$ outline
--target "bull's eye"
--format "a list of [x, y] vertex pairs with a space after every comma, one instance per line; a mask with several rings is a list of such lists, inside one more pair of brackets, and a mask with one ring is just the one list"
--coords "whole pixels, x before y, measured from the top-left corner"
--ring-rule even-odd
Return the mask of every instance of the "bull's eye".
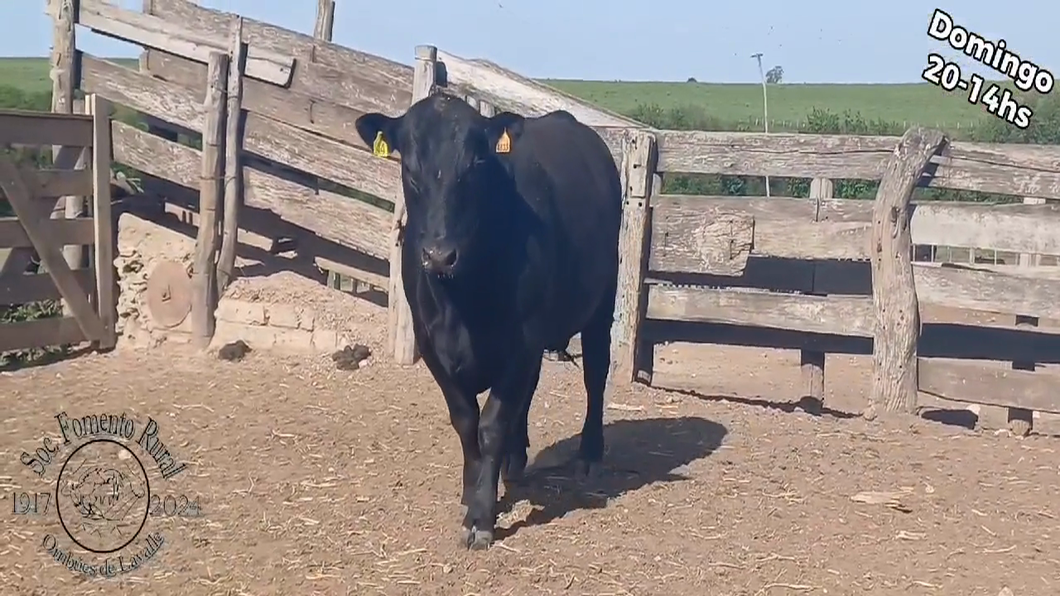
[[405, 181], [410, 190], [411, 190], [415, 193], [419, 193], [419, 189], [414, 178], [408, 175], [405, 175], [404, 178]]

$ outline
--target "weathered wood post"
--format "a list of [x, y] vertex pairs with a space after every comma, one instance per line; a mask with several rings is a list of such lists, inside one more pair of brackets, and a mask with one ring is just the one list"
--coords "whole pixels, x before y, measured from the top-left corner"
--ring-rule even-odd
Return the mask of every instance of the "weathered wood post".
[[93, 145], [90, 162], [93, 179], [92, 213], [94, 222], [94, 243], [93, 258], [96, 275], [96, 304], [99, 316], [104, 328], [102, 337], [97, 344], [98, 349], [108, 350], [116, 346], [117, 300], [117, 278], [114, 264], [116, 237], [111, 202], [110, 176], [111, 172], [111, 118], [112, 107], [110, 102], [95, 94], [87, 97], [87, 113], [93, 117]]
[[211, 340], [215, 329], [216, 287], [216, 262], [218, 239], [217, 211], [219, 199], [223, 192], [225, 118], [227, 109], [225, 98], [227, 82], [228, 55], [214, 51], [209, 57], [207, 76], [207, 88], [204, 107], [205, 119], [202, 134], [202, 163], [200, 184], [199, 219], [192, 278], [192, 305], [191, 316], [193, 340], [198, 347], [205, 348]]
[[335, 7], [335, 0], [318, 0], [316, 19], [314, 29], [314, 37], [330, 42], [333, 40], [333, 34]]
[[873, 377], [871, 403], [864, 415], [871, 420], [881, 411], [898, 411], [914, 413], [917, 406], [917, 346], [921, 325], [911, 257], [912, 249], [909, 206], [912, 194], [930, 160], [946, 142], [941, 131], [916, 127], [908, 130], [902, 137], [891, 158], [880, 184], [873, 208], [873, 220], [870, 249], [875, 326], [873, 350]]
[[[1007, 421], [1009, 431], [1018, 436], [1027, 436], [1033, 428], [1033, 411], [1020, 408], [1007, 408]], [[1019, 267], [1029, 267], [1038, 266], [1040, 262], [1040, 255], [1035, 254], [1021, 253], [1018, 259]], [[1039, 323], [1038, 317], [1017, 315], [1014, 320], [1017, 327], [1037, 327]], [[1035, 371], [1036, 363], [1032, 361], [1028, 362], [1013, 361], [1012, 366], [1013, 370]], [[1022, 203], [1034, 205], [1046, 204], [1046, 198], [1025, 197]]]
[[[74, 113], [74, 80], [76, 48], [76, 5], [74, 0], [49, 0], [48, 11], [53, 21], [53, 44], [50, 56], [50, 76], [53, 82], [51, 107], [53, 112], [68, 114]], [[64, 213], [66, 218], [76, 218], [85, 214], [85, 197], [77, 196], [66, 196], [64, 200]], [[64, 257], [70, 269], [81, 268], [84, 264], [84, 251], [81, 245], [68, 245], [63, 248]], [[53, 146], [52, 150], [53, 162], [57, 160], [61, 146]]]
[[[388, 307], [389, 339], [392, 353], [397, 364], [410, 365], [416, 361], [417, 354], [410, 307], [403, 289], [401, 266], [401, 231], [396, 234], [390, 250], [390, 269]], [[415, 61], [413, 75], [412, 104], [430, 95], [436, 83], [437, 65], [437, 48], [433, 46], [424, 45], [415, 47]], [[404, 203], [402, 197], [401, 204], [395, 206], [395, 228], [399, 230], [404, 226]]]
[[222, 215], [223, 221], [223, 232], [217, 266], [217, 297], [221, 296], [233, 278], [238, 242], [239, 214], [243, 200], [244, 185], [241, 155], [244, 120], [242, 109], [243, 85], [243, 74], [245, 70], [248, 46], [242, 39], [243, 18], [238, 16], [233, 21], [230, 42], [230, 49], [227, 79], [227, 101], [225, 121], [224, 194]]
[[619, 241], [618, 293], [616, 297], [615, 322], [612, 327], [612, 378], [627, 383], [634, 381], [636, 376], [640, 326], [645, 308], [644, 284], [646, 265], [646, 255], [650, 213], [656, 162], [656, 139], [649, 131], [631, 128], [623, 135], [623, 152], [621, 174], [623, 185], [623, 210]]
[[[823, 351], [800, 350], [800, 358], [802, 395], [799, 396], [804, 408], [818, 412], [824, 406], [825, 367], [826, 355]], [[814, 222], [820, 221], [821, 204], [822, 200], [834, 198], [834, 185], [832, 180], [825, 178], [816, 178], [811, 181], [810, 192], [810, 198], [817, 202], [814, 212]], [[812, 292], [817, 293], [817, 266], [814, 264], [811, 284]]]

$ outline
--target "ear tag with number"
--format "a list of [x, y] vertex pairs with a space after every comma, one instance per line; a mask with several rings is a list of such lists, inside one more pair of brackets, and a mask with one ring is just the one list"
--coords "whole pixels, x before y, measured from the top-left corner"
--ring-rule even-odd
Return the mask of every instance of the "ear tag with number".
[[390, 149], [387, 143], [383, 137], [382, 131], [378, 131], [373, 144], [373, 152], [376, 157], [386, 158], [390, 156]]
[[506, 129], [502, 133], [497, 142], [494, 150], [498, 153], [509, 153], [511, 148], [511, 140]]

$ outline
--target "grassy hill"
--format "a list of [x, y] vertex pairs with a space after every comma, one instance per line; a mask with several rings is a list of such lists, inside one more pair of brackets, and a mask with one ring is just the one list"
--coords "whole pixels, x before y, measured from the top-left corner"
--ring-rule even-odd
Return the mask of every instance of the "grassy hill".
[[[983, 114], [982, 108], [970, 105], [957, 94], [949, 94], [931, 85], [923, 84], [870, 85], [785, 84], [769, 86], [770, 121], [780, 124], [791, 124], [804, 120], [814, 107], [838, 113], [848, 110], [861, 113], [866, 119], [925, 124], [949, 129], [972, 126]], [[615, 111], [628, 114], [639, 104], [655, 104], [665, 109], [672, 107], [697, 106], [721, 122], [752, 121], [762, 116], [761, 85], [664, 82], [622, 82], [567, 80], [545, 80], [546, 83]], [[48, 61], [42, 58], [0, 58], [0, 84], [16, 87], [27, 93], [46, 92], [51, 88]], [[116, 59], [121, 63], [135, 67], [135, 59]]]
[[[981, 107], [973, 106], [957, 94], [950, 94], [930, 84], [791, 84], [769, 85], [768, 92], [770, 120], [793, 122], [803, 120], [815, 108], [841, 113], [846, 110], [860, 111], [866, 119], [916, 123], [947, 128], [957, 125], [973, 125], [985, 112]], [[762, 117], [762, 87], [757, 84], [731, 84], [664, 82], [617, 82], [566, 80], [544, 80], [547, 84], [615, 111], [627, 114], [639, 104], [656, 104], [662, 107], [697, 105], [721, 121], [742, 121]]]

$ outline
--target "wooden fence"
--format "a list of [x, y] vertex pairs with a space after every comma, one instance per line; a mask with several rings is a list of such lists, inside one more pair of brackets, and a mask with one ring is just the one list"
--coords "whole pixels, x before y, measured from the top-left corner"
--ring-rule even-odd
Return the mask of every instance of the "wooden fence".
[[[621, 287], [615, 332], [621, 378], [631, 381], [639, 374], [655, 385], [690, 388], [691, 380], [654, 374], [653, 345], [691, 335], [714, 342], [801, 349], [805, 396], [823, 401], [825, 352], [868, 341], [874, 361], [872, 403], [875, 410], [913, 410], [918, 390], [952, 400], [1007, 407], [1012, 419], [1028, 424], [1030, 410], [1060, 413], [1060, 399], [1054, 395], [1057, 377], [1034, 371], [1034, 361], [1057, 357], [1056, 341], [1048, 354], [1049, 335], [1027, 332], [985, 345], [949, 346], [945, 358], [918, 356], [918, 349], [940, 351], [923, 347], [918, 305], [927, 304], [1013, 315], [1021, 326], [1036, 324], [1037, 317], [1060, 318], [1060, 277], [1054, 267], [959, 266], [912, 262], [913, 245], [941, 245], [1049, 255], [1060, 254], [1060, 206], [1045, 204], [997, 205], [946, 202], [909, 202], [915, 187], [930, 186], [1052, 199], [1060, 198], [1060, 147], [947, 142], [940, 132], [917, 128], [900, 138], [883, 137], [654, 131], [626, 131], [623, 151], [627, 194], [623, 229]], [[810, 199], [683, 196], [662, 194], [659, 181], [669, 173], [760, 175], [814, 178]], [[881, 180], [876, 201], [831, 199], [832, 178]], [[1009, 370], [968, 359], [1014, 361]], [[694, 323], [711, 325], [694, 333]]]
[[[198, 291], [192, 305], [196, 334], [202, 342], [211, 335], [212, 302], [230, 280], [238, 228], [247, 229], [274, 238], [294, 238], [300, 255], [312, 257], [321, 268], [339, 272], [383, 290], [401, 287], [392, 231], [395, 206], [402, 201], [398, 160], [375, 158], [356, 133], [354, 121], [368, 110], [397, 115], [433, 87], [445, 87], [454, 93], [482, 98], [484, 103], [530, 115], [563, 107], [589, 123], [610, 126], [641, 125], [483, 61], [468, 60], [427, 47], [416, 48], [412, 67], [330, 43], [334, 4], [321, 0], [316, 37], [199, 6], [186, 0], [144, 0], [143, 12], [127, 10], [100, 0], [80, 0], [70, 12], [70, 3], [51, 0], [54, 31], [53, 75], [59, 108], [78, 88], [140, 113], [149, 130], [114, 121], [114, 160], [144, 173], [144, 189], [173, 203], [208, 214], [218, 222], [219, 234], [201, 234], [197, 249], [202, 268], [216, 261], [216, 289], [210, 294]], [[144, 47], [138, 71], [75, 50], [74, 24]], [[389, 291], [391, 351], [399, 363], [410, 364], [415, 358], [403, 292]], [[207, 135], [224, 129], [216, 147], [207, 142]], [[216, 205], [200, 205], [199, 192], [211, 199], [217, 193]], [[202, 150], [187, 142], [202, 139]], [[223, 190], [218, 189], [217, 177], [224, 178]]]
[[[101, 0], [81, 0], [71, 15], [66, 2], [54, 2], [56, 53], [53, 59], [57, 106], [70, 105], [76, 87], [137, 111], [149, 121], [149, 131], [114, 121], [114, 160], [146, 173], [145, 186], [200, 211], [194, 324], [201, 340], [210, 337], [212, 302], [230, 278], [238, 228], [291, 237], [322, 266], [389, 290], [391, 351], [400, 364], [416, 358], [395, 255], [395, 207], [402, 202], [398, 160], [375, 158], [354, 131], [354, 119], [368, 110], [396, 115], [435, 87], [466, 98], [485, 113], [505, 109], [531, 116], [562, 108], [598, 130], [622, 169], [626, 206], [621, 243], [622, 265], [615, 331], [617, 378], [631, 380], [639, 375], [658, 385], [681, 384], [654, 371], [652, 346], [710, 326], [712, 342], [744, 343], [801, 349], [806, 396], [823, 400], [824, 353], [869, 344], [875, 355], [873, 402], [885, 410], [913, 408], [917, 388], [948, 398], [1006, 407], [1021, 421], [1029, 410], [1059, 411], [1040, 373], [970, 365], [967, 357], [925, 349], [918, 312], [920, 302], [1015, 315], [1023, 327], [1035, 317], [1060, 318], [1050, 299], [1060, 288], [1060, 277], [1044, 267], [945, 267], [912, 261], [913, 244], [984, 249], [1031, 255], [1060, 255], [1055, 205], [906, 204], [914, 186], [933, 186], [1008, 194], [1041, 200], [1060, 198], [1059, 154], [1050, 147], [948, 143], [932, 131], [911, 131], [905, 138], [657, 131], [484, 61], [464, 59], [429, 46], [416, 47], [411, 67], [330, 43], [330, 1], [321, 0], [322, 15], [315, 37], [179, 0], [144, 0], [144, 13], [120, 9]], [[781, 176], [814, 178], [811, 199], [676, 196], [661, 193], [664, 176], [677, 173]], [[138, 72], [80, 52], [72, 52], [74, 23], [145, 47]], [[1042, 357], [1043, 334], [1024, 332], [1005, 355], [993, 344], [982, 359], [1013, 361], [1020, 370]], [[882, 180], [876, 202], [832, 199], [832, 179]], [[262, 230], [279, 218], [284, 233]], [[202, 150], [177, 140], [201, 139]]]
[[[0, 307], [61, 298], [68, 316], [0, 325], [0, 352], [69, 344], [90, 341], [103, 350], [115, 346], [116, 298], [113, 227], [110, 188], [110, 105], [103, 99], [93, 95], [87, 99], [88, 114], [59, 114], [0, 110], [0, 146], [56, 146], [54, 165], [46, 170], [20, 163], [11, 155], [0, 154], [0, 188], [16, 217], [0, 217]], [[64, 218], [66, 197], [91, 198], [88, 216]], [[76, 259], [71, 266], [64, 257], [63, 246], [91, 246], [89, 267], [80, 267]], [[26, 272], [32, 251], [36, 252], [46, 273]]]

